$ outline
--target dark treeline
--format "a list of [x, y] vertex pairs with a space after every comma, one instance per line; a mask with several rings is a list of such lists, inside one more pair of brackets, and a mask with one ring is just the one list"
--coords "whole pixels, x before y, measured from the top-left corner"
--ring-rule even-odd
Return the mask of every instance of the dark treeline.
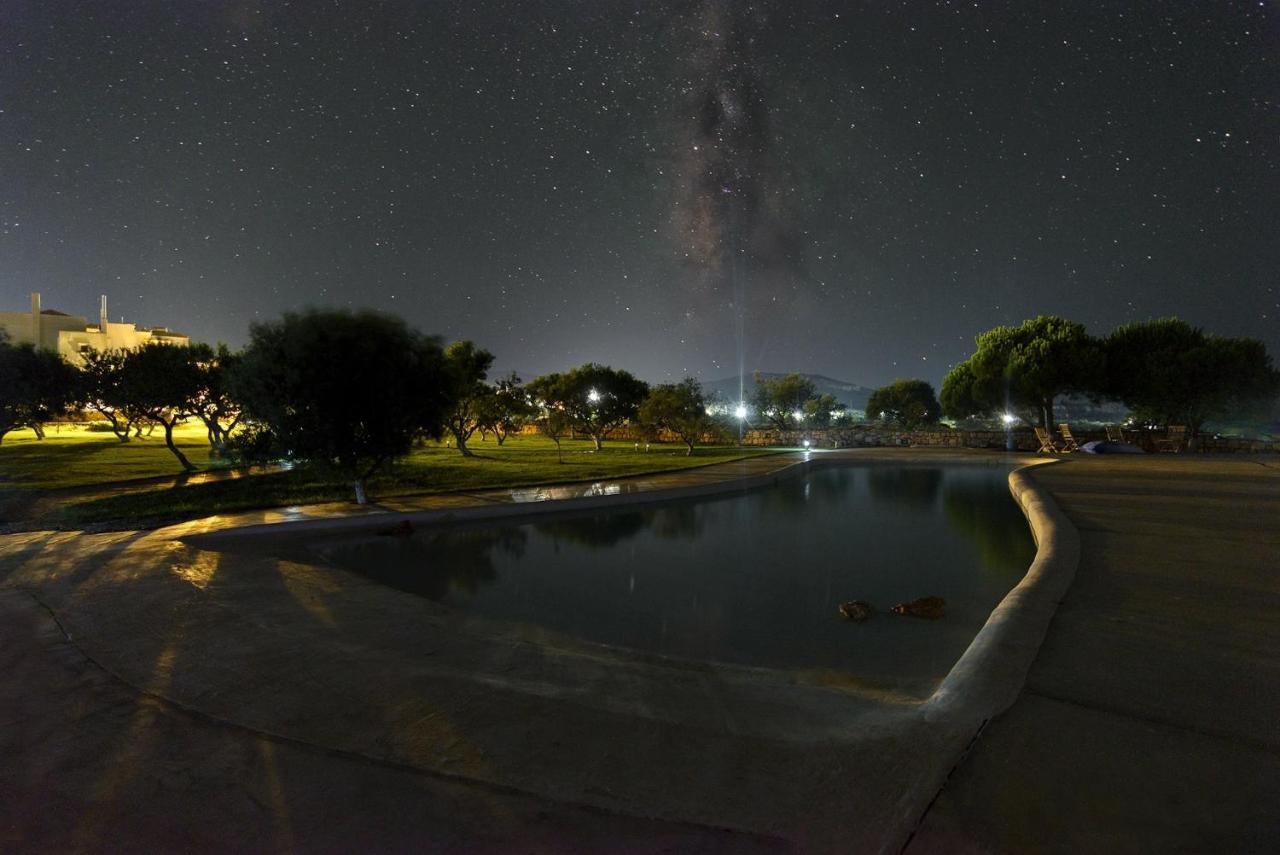
[[[467, 340], [448, 344], [414, 330], [400, 318], [370, 311], [308, 310], [251, 326], [249, 345], [237, 353], [225, 347], [152, 345], [129, 351], [87, 351], [76, 368], [54, 353], [0, 341], [0, 436], [26, 426], [42, 438], [44, 424], [76, 408], [96, 411], [121, 443], [158, 427], [183, 470], [194, 468], [174, 442], [173, 427], [186, 419], [199, 418], [214, 454], [245, 461], [288, 460], [332, 469], [351, 484], [358, 501], [365, 502], [368, 480], [420, 439], [448, 439], [462, 455], [472, 455], [468, 443], [476, 433], [500, 443], [529, 424], [558, 444], [570, 431], [592, 438], [597, 449], [622, 425], [643, 436], [677, 436], [692, 455], [697, 442], [726, 439], [753, 422], [787, 430], [825, 427], [851, 417], [840, 404], [799, 373], [777, 378], [758, 377], [750, 402], [712, 401], [696, 380], [651, 386], [623, 370], [593, 363], [524, 381], [513, 374], [490, 382], [493, 355]], [[999, 327], [978, 335], [974, 354], [947, 374], [939, 397], [925, 380], [899, 380], [872, 393], [866, 416], [911, 428], [936, 423], [942, 414], [965, 420], [1008, 411], [1051, 428], [1055, 399], [1067, 393], [1123, 402], [1143, 421], [1186, 424], [1194, 434], [1209, 419], [1241, 413], [1276, 396], [1280, 379], [1260, 341], [1215, 337], [1174, 318], [1129, 324], [1100, 339], [1088, 336], [1080, 323], [1040, 316], [1017, 327]]]

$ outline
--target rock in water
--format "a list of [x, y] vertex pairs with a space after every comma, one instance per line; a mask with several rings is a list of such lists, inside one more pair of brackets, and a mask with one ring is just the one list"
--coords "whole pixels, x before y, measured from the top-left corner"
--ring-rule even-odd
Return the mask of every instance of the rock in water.
[[905, 615], [934, 620], [942, 618], [945, 613], [945, 601], [942, 597], [930, 596], [915, 599], [909, 602], [895, 605], [891, 610], [894, 614]]
[[412, 524], [409, 520], [405, 519], [389, 527], [381, 529], [376, 532], [379, 536], [407, 537], [412, 535], [414, 530]]
[[839, 612], [843, 618], [856, 622], [861, 622], [866, 620], [873, 614], [874, 610], [872, 606], [864, 601], [849, 601], [839, 605]]

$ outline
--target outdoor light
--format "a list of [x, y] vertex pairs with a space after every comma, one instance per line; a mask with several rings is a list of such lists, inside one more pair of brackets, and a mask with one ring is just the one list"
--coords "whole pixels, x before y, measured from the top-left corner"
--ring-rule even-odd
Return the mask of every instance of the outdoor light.
[[805, 439], [804, 441], [803, 439], [803, 445], [806, 449], [810, 447], [811, 443], [809, 439]]
[[598, 402], [600, 399], [600, 393], [594, 388], [589, 391], [587, 397], [589, 402], [594, 403]]
[[796, 410], [791, 413], [794, 420], [799, 421], [803, 418], [803, 414], [800, 410]]
[[1017, 417], [1009, 413], [1005, 413], [1001, 415], [1001, 419], [1006, 426], [1011, 426]]
[[745, 420], [748, 414], [747, 409], [744, 405], [740, 404], [736, 407], [735, 412], [736, 417], [741, 420]]

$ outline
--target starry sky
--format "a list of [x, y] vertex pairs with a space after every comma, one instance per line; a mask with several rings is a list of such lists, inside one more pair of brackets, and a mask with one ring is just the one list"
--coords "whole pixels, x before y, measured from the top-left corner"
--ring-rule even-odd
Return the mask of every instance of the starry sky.
[[873, 386], [903, 376], [938, 382], [949, 366], [969, 355], [976, 332], [1043, 313], [1064, 314], [1103, 334], [1120, 322], [1176, 314], [1215, 333], [1259, 337], [1280, 358], [1280, 19], [1274, 2], [822, 2], [818, 0], [164, 0], [3, 0], [0, 4], [0, 310], [26, 310], [30, 290], [42, 291], [45, 306], [96, 318], [97, 294], [108, 293], [112, 317], [177, 328], [203, 340], [244, 344], [250, 322], [303, 306], [366, 306], [398, 313], [426, 332], [475, 341], [527, 376], [595, 360], [626, 368], [651, 381], [795, 369]]

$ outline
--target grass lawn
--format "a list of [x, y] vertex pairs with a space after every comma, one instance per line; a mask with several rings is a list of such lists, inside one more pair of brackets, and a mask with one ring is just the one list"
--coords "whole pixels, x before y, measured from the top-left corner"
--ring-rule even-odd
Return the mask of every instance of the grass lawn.
[[[562, 441], [563, 462], [558, 462], [555, 444], [539, 436], [519, 436], [499, 447], [494, 441], [474, 441], [469, 444], [476, 456], [466, 459], [455, 449], [434, 445], [418, 449], [370, 482], [370, 499], [418, 493], [464, 491], [570, 482], [682, 469], [771, 453], [767, 450], [729, 446], [701, 447], [689, 458], [683, 445], [653, 445], [648, 452], [627, 442], [606, 443], [603, 451], [595, 452], [590, 441]], [[61, 510], [61, 522], [72, 526], [116, 521], [138, 524], [231, 511], [352, 499], [351, 488], [317, 472], [298, 469], [203, 483], [170, 486], [68, 502]], [[177, 463], [158, 437], [121, 445], [112, 435], [64, 430], [39, 443], [20, 437], [0, 445], [0, 474], [8, 488], [43, 489], [102, 484], [151, 475], [177, 475]], [[211, 466], [202, 431], [189, 426], [183, 430], [180, 447], [202, 469]]]
[[[177, 476], [183, 471], [176, 458], [164, 445], [163, 428], [157, 428], [152, 435], [135, 438], [123, 444], [110, 432], [90, 431], [79, 425], [53, 424], [46, 428], [47, 439], [40, 442], [29, 428], [6, 434], [0, 447], [0, 489], [50, 489], [87, 486], [159, 476]], [[180, 425], [175, 431], [175, 445], [201, 470], [226, 466], [225, 462], [210, 459], [205, 429], [199, 422]]]

